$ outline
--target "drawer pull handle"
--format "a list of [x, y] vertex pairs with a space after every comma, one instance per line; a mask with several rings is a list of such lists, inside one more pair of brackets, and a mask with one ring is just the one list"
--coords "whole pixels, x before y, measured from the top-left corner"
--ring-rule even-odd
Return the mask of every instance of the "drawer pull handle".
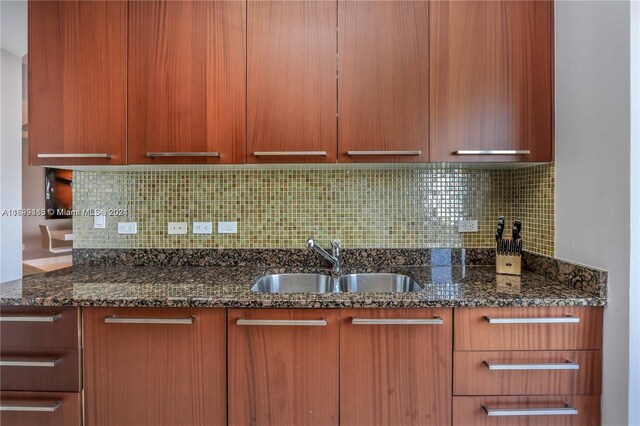
[[26, 412], [54, 412], [61, 407], [62, 403], [61, 401], [57, 401], [47, 404], [28, 405], [12, 404], [4, 404], [0, 405], [0, 411]]
[[488, 361], [484, 361], [484, 363], [488, 369], [493, 371], [500, 370], [579, 370], [579, 364], [571, 361], [567, 361], [562, 363], [522, 363], [502, 364], [492, 363]]
[[54, 314], [56, 315], [40, 316], [0, 316], [0, 322], [53, 322], [61, 318], [61, 314]]
[[549, 415], [577, 415], [579, 410], [566, 404], [565, 407], [555, 408], [526, 408], [504, 409], [500, 409], [492, 408], [486, 405], [482, 405], [484, 410], [488, 416], [526, 416]]
[[374, 318], [358, 318], [352, 317], [352, 325], [441, 325], [444, 323], [443, 319], [439, 317], [420, 319], [388, 319], [380, 318], [382, 319]]
[[246, 326], [327, 326], [327, 319], [311, 320], [255, 320], [239, 318], [236, 322], [237, 325]]
[[39, 158], [80, 158], [105, 158], [109, 159], [112, 157], [111, 154], [105, 153], [70, 153], [66, 154], [60, 153], [46, 153], [42, 154], [37, 154], [38, 159]]
[[412, 156], [416, 156], [421, 155], [421, 150], [389, 150], [387, 151], [381, 150], [379, 151], [347, 151], [347, 156], [375, 156], [384, 155], [388, 156], [397, 155]]
[[459, 150], [455, 151], [455, 155], [529, 155], [531, 150], [502, 150], [498, 149], [496, 150]]
[[117, 317], [114, 315], [105, 318], [104, 322], [112, 324], [163, 324], [186, 325], [192, 325], [195, 319], [195, 315], [188, 318], [133, 318]]
[[147, 152], [146, 156], [152, 158], [159, 157], [220, 157], [220, 152]]
[[579, 323], [581, 318], [567, 315], [562, 317], [535, 317], [513, 318], [495, 318], [488, 316], [484, 316], [485, 320], [491, 324], [537, 324], [560, 323]]
[[36, 360], [26, 359], [0, 359], [0, 367], [44, 367], [51, 368], [55, 367], [62, 362], [62, 357], [57, 359]]
[[252, 154], [257, 157], [266, 156], [327, 156], [327, 151], [257, 151]]

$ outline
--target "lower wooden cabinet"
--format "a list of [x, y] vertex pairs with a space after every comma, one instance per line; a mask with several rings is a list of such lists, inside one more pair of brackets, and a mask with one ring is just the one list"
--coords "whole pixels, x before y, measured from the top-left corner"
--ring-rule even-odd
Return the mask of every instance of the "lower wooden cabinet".
[[437, 426], [450, 424], [451, 419], [452, 331], [452, 313], [450, 309], [353, 309], [341, 310], [340, 339], [340, 424], [345, 426], [404, 425], [432, 425]]
[[600, 395], [596, 396], [507, 396], [453, 397], [453, 426], [459, 426], [554, 426], [600, 426]]
[[81, 393], [20, 392], [0, 392], [0, 424], [9, 426], [78, 426], [82, 425], [81, 416]]
[[338, 424], [339, 410], [338, 380], [339, 350], [339, 311], [335, 309], [230, 309], [228, 313], [228, 352], [229, 426], [262, 425], [329, 426]]
[[98, 425], [175, 426], [182, 425], [226, 425], [226, 333], [225, 310], [212, 308], [197, 309], [187, 308], [84, 308], [83, 313], [85, 412], [85, 425]]

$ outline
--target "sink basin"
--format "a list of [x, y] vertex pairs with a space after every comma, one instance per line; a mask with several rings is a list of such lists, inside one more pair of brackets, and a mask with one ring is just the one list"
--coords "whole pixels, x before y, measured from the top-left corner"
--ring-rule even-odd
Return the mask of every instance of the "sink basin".
[[339, 288], [341, 292], [417, 292], [423, 290], [423, 287], [414, 280], [406, 275], [389, 273], [364, 273], [360, 274], [350, 274], [339, 277]]
[[251, 288], [251, 292], [260, 293], [325, 293], [333, 291], [334, 281], [331, 277], [319, 274], [276, 274], [264, 276], [257, 280]]

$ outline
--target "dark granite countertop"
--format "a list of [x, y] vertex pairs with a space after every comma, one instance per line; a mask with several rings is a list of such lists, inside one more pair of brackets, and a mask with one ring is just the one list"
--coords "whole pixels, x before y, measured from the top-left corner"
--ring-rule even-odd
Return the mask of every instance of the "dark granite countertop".
[[115, 265], [97, 266], [85, 265], [26, 277], [15, 281], [0, 284], [0, 305], [78, 306], [239, 307], [312, 308], [369, 307], [406, 307], [555, 306], [604, 306], [607, 302], [605, 289], [599, 293], [584, 290], [585, 286], [526, 270], [521, 277], [496, 275], [494, 266], [442, 266], [352, 267], [345, 269], [342, 273], [363, 272], [395, 272], [409, 275], [425, 287], [423, 291], [411, 293], [318, 293], [260, 294], [251, 292], [250, 287], [259, 276], [271, 273], [318, 272], [330, 275], [330, 270], [321, 268], [212, 266], [133, 266]]

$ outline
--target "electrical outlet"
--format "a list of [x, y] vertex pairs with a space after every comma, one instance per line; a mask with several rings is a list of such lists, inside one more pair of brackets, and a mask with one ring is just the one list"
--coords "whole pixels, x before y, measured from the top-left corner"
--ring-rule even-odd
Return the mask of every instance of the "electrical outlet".
[[477, 220], [460, 220], [458, 224], [458, 230], [460, 233], [473, 232], [478, 232], [478, 224]]
[[193, 231], [192, 229], [193, 234], [212, 234], [212, 222], [193, 222]]
[[118, 222], [118, 234], [137, 234], [137, 222]]
[[169, 235], [182, 235], [187, 234], [187, 222], [168, 222], [168, 226], [167, 231]]
[[104, 215], [95, 215], [94, 218], [94, 229], [105, 229], [106, 227], [106, 216]]
[[237, 222], [218, 222], [218, 233], [221, 234], [236, 234], [237, 232]]

